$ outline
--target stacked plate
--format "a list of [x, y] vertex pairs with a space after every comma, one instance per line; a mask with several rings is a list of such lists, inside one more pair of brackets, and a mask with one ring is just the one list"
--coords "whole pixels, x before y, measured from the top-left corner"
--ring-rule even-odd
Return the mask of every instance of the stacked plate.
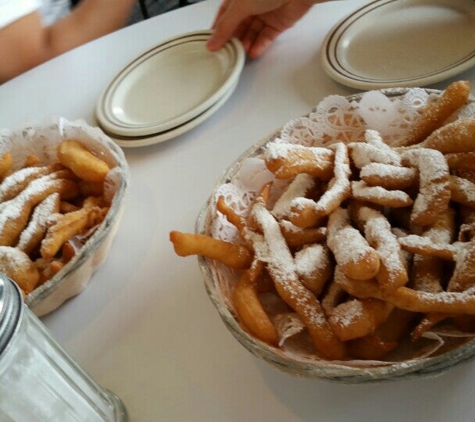
[[235, 90], [245, 61], [245, 52], [239, 40], [232, 39], [218, 52], [212, 53], [207, 50], [206, 43], [212, 31], [197, 31], [181, 35], [163, 42], [139, 56], [119, 72], [100, 96], [96, 106], [96, 116], [99, 126], [122, 147], [135, 147], [151, 145], [171, 139], [193, 128], [208, 118], [222, 106]]
[[325, 39], [321, 53], [323, 67], [332, 78], [345, 85], [360, 89], [375, 89], [393, 87], [406, 87], [423, 86], [436, 83], [455, 76], [475, 66], [475, 0], [375, 0], [354, 11], [335, 25]]

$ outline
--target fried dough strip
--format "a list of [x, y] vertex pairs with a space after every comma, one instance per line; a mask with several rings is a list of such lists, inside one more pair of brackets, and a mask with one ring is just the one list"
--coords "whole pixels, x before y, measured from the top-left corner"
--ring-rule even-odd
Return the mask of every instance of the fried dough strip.
[[362, 179], [358, 181], [352, 181], [351, 184], [352, 195], [354, 199], [364, 202], [370, 202], [379, 205], [394, 208], [400, 208], [407, 207], [413, 204], [413, 201], [407, 193], [401, 190], [389, 190], [380, 186], [371, 186], [366, 184]]
[[446, 160], [450, 170], [454, 170], [473, 171], [475, 170], [475, 151], [471, 151], [472, 152], [449, 153], [445, 155]]
[[209, 236], [198, 234], [184, 233], [173, 230], [170, 234], [170, 240], [173, 244], [175, 252], [180, 256], [201, 255], [218, 261], [233, 269], [245, 269], [249, 268], [253, 260], [253, 255], [247, 247], [229, 242], [213, 238]]
[[385, 143], [378, 132], [374, 130], [366, 130], [365, 135], [365, 142], [353, 142], [349, 144], [350, 155], [356, 168], [361, 170], [363, 167], [372, 163], [377, 163], [400, 166], [401, 162], [401, 158], [398, 152], [397, 152]]
[[[440, 257], [425, 255], [415, 255], [412, 270], [413, 287], [417, 290], [421, 290], [434, 293], [442, 291], [442, 283], [441, 279], [444, 263]], [[434, 224], [428, 227], [422, 234], [422, 238], [428, 238], [433, 244], [446, 245], [451, 245], [455, 238], [455, 212], [449, 208], [446, 212], [442, 213]], [[456, 259], [456, 250], [453, 249], [454, 254], [450, 253], [448, 259]]]
[[272, 213], [276, 218], [281, 219], [288, 216], [291, 210], [292, 201], [297, 198], [306, 197], [317, 187], [316, 178], [304, 173], [302, 173], [297, 175], [277, 200], [272, 209]]
[[66, 193], [73, 194], [78, 192], [78, 188], [76, 183], [70, 180], [64, 179], [54, 179], [49, 174], [31, 182], [26, 189], [17, 196], [6, 203], [4, 203], [0, 215], [0, 245], [11, 246], [15, 243], [21, 233], [26, 226], [33, 208], [51, 194], [56, 192], [60, 194]]
[[475, 292], [468, 291], [464, 292], [445, 292], [434, 294], [435, 293], [419, 292], [405, 287], [401, 287], [395, 292], [388, 296], [386, 299], [399, 308], [415, 312], [431, 313], [460, 314], [475, 315]]
[[452, 175], [449, 177], [450, 183], [451, 199], [452, 201], [466, 206], [471, 208], [475, 208], [475, 184], [468, 180], [457, 176]]
[[467, 153], [475, 151], [475, 118], [467, 118], [465, 119], [461, 119], [445, 125], [433, 133], [426, 139], [416, 146], [422, 148], [428, 148], [437, 150], [443, 154], [456, 153]]
[[258, 279], [264, 268], [264, 263], [260, 261], [254, 261], [250, 268], [244, 272], [236, 284], [233, 293], [233, 302], [237, 313], [244, 326], [257, 338], [273, 346], [277, 346], [279, 339], [278, 332], [263, 308], [258, 296]]
[[457, 256], [457, 248], [451, 244], [436, 243], [429, 238], [411, 234], [400, 238], [398, 240], [402, 248], [408, 252], [421, 255], [437, 257], [442, 259], [455, 261]]
[[447, 87], [440, 97], [435, 101], [426, 105], [418, 117], [411, 126], [406, 137], [399, 142], [398, 146], [408, 146], [420, 143], [436, 130], [440, 128], [451, 115], [460, 108], [467, 103], [470, 92], [470, 82], [466, 81], [456, 81]]
[[402, 154], [403, 164], [412, 166], [418, 169], [419, 177], [419, 193], [414, 203], [411, 215], [411, 223], [416, 226], [427, 226], [434, 223], [440, 215], [448, 209], [451, 195], [449, 176], [449, 170], [443, 154], [435, 150], [424, 148], [420, 148], [406, 151]]
[[40, 275], [40, 280], [38, 286], [42, 284], [53, 277], [64, 267], [65, 263], [59, 260], [55, 259], [52, 260], [50, 259], [47, 260], [42, 258], [38, 258], [34, 263], [38, 270]]
[[398, 308], [413, 312], [422, 313], [430, 313], [459, 314], [475, 315], [475, 292], [471, 290], [460, 292], [446, 292], [434, 293], [417, 291], [404, 286], [388, 294], [383, 294], [380, 289], [378, 283], [374, 280], [352, 280], [345, 276], [338, 278], [337, 282], [345, 291], [354, 296], [361, 299], [370, 298], [374, 298], [388, 301]]
[[348, 341], [348, 347], [350, 355], [355, 359], [368, 360], [382, 360], [386, 357], [388, 353], [395, 349], [398, 345], [398, 341], [389, 341], [382, 338], [376, 334], [370, 334], [363, 337]]
[[349, 179], [351, 172], [349, 164], [348, 148], [344, 143], [340, 142], [335, 145], [334, 170], [334, 176], [330, 182], [328, 188], [317, 202], [307, 198], [296, 199], [292, 201], [291, 208], [290, 221], [298, 227], [306, 228], [314, 226], [319, 221], [330, 214], [341, 205], [341, 204], [351, 193], [351, 187]]
[[411, 337], [413, 341], [417, 340], [425, 333], [434, 327], [435, 325], [449, 317], [449, 315], [442, 313], [429, 313], [420, 321], [411, 333]]
[[70, 168], [77, 176], [86, 181], [93, 182], [103, 182], [110, 169], [107, 163], [94, 155], [81, 143], [75, 140], [67, 140], [61, 142], [58, 147], [57, 152], [59, 161], [66, 167]]
[[296, 271], [303, 285], [318, 297], [321, 293], [326, 284], [330, 279], [333, 273], [333, 264], [328, 247], [322, 244], [314, 244], [304, 247], [295, 254]]
[[402, 309], [394, 308], [386, 320], [376, 329], [375, 333], [361, 338], [350, 341], [348, 345], [351, 355], [355, 358], [369, 360], [382, 360], [388, 353], [396, 348], [401, 338], [408, 333], [416, 314]]
[[7, 152], [0, 157], [0, 180], [2, 180], [8, 175], [11, 170], [12, 165], [13, 161], [11, 153]]
[[35, 166], [40, 162], [40, 158], [38, 156], [33, 154], [28, 154], [30, 155], [27, 155], [23, 164], [23, 168], [31, 167]]
[[258, 257], [266, 262], [268, 271], [273, 279], [278, 294], [289, 306], [293, 308], [307, 328], [312, 342], [319, 353], [329, 359], [341, 360], [346, 357], [346, 349], [344, 343], [337, 338], [331, 329], [320, 303], [312, 293], [302, 285], [298, 278], [293, 257], [281, 233], [277, 222], [268, 210], [260, 204], [255, 204], [252, 211], [256, 220], [264, 234], [265, 242], [256, 245], [255, 250]]
[[351, 226], [349, 222], [348, 211], [340, 207], [330, 215], [327, 227], [328, 229], [327, 244], [332, 252], [337, 263], [348, 277], [356, 279], [369, 279], [375, 276], [378, 272], [380, 268], [380, 258], [375, 249], [371, 247], [360, 231]]
[[54, 171], [58, 170], [57, 166], [42, 166], [40, 167], [26, 167], [15, 172], [6, 177], [0, 185], [0, 202], [5, 202], [15, 197], [21, 192], [34, 180], [40, 177], [51, 173]]
[[64, 215], [60, 215], [56, 222], [48, 228], [45, 236], [41, 243], [40, 253], [43, 258], [48, 259], [53, 258], [67, 240], [78, 234], [83, 233], [88, 229], [100, 223], [105, 216], [106, 210], [94, 205], [88, 205], [85, 200], [85, 205], [80, 209]]
[[300, 247], [305, 245], [310, 244], [320, 243], [325, 240], [327, 233], [327, 228], [325, 227], [310, 228], [304, 229], [299, 228], [294, 225], [286, 220], [281, 220], [279, 223], [282, 233], [289, 247], [292, 248]]
[[[380, 324], [386, 320], [394, 308], [394, 305], [380, 298], [374, 298], [369, 295], [366, 297], [356, 298], [341, 304], [334, 308], [329, 317], [329, 321], [334, 331], [341, 340], [349, 340], [366, 336], [372, 334]], [[351, 279], [345, 275], [341, 267], [337, 264], [334, 274], [334, 282], [347, 292], [346, 285], [366, 286], [365, 282]]]
[[370, 163], [362, 168], [360, 172], [360, 177], [368, 186], [378, 186], [390, 190], [401, 190], [407, 188], [416, 184], [418, 179], [417, 176], [417, 169], [380, 163]]
[[376, 278], [383, 292], [390, 292], [406, 284], [409, 279], [405, 262], [398, 239], [392, 232], [390, 223], [382, 213], [369, 207], [363, 206], [359, 208], [358, 216], [364, 223], [364, 230], [366, 238], [370, 245], [378, 252], [380, 259], [380, 267], [378, 272]]
[[463, 292], [468, 290], [475, 286], [475, 239], [469, 242], [463, 243], [461, 248], [459, 249], [455, 260], [456, 262], [455, 268], [447, 287], [447, 292]]
[[329, 285], [321, 300], [321, 304], [324, 311], [327, 317], [331, 314], [332, 310], [339, 304], [343, 302], [343, 301], [347, 295], [346, 291], [343, 290], [340, 285], [338, 285], [333, 279], [329, 281]]
[[329, 323], [333, 330], [340, 340], [345, 341], [363, 337], [374, 333], [378, 326], [385, 321], [394, 308], [392, 304], [382, 300], [370, 298], [368, 299], [353, 299], [339, 305], [334, 308], [329, 316]]
[[53, 193], [47, 197], [39, 204], [35, 207], [30, 220], [26, 228], [22, 232], [16, 247], [29, 255], [40, 243], [44, 237], [48, 226], [48, 220], [50, 216], [59, 212], [60, 204], [60, 195], [57, 193]]
[[333, 166], [334, 152], [328, 148], [314, 147], [307, 147], [299, 145], [275, 142], [271, 142], [267, 147], [264, 154], [265, 164], [268, 169], [279, 179], [285, 179], [292, 178], [301, 173], [306, 173], [319, 179], [325, 181], [329, 181], [333, 174]]
[[15, 248], [7, 246], [0, 246], [0, 271], [8, 277], [15, 281], [24, 292], [27, 293], [31, 292], [37, 285], [40, 279], [40, 275], [36, 267], [27, 254]]
[[[439, 293], [443, 291], [443, 275], [446, 264], [441, 258], [425, 255], [416, 255], [414, 257], [411, 275], [412, 283], [412, 287], [416, 290], [434, 293]], [[437, 244], [447, 245], [452, 243], [455, 237], [455, 213], [451, 208], [440, 216], [435, 224], [429, 227], [423, 232], [422, 236], [428, 238], [433, 242]], [[447, 315], [439, 313], [428, 314], [420, 321], [411, 334], [412, 340], [417, 340], [422, 334], [447, 317]]]

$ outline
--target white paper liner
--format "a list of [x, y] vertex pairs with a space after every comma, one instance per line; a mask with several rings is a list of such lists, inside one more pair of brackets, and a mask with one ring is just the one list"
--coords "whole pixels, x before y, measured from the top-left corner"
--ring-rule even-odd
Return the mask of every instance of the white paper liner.
[[99, 157], [105, 161], [111, 169], [106, 178], [104, 188], [104, 195], [112, 204], [106, 217], [85, 244], [78, 252], [56, 275], [27, 295], [25, 302], [37, 316], [42, 316], [54, 310], [68, 299], [83, 291], [87, 286], [92, 275], [104, 261], [111, 245], [121, 219], [123, 205], [128, 184], [129, 174], [128, 166], [122, 150], [105, 135], [100, 129], [92, 127], [82, 120], [72, 122], [61, 118], [48, 118], [41, 122], [28, 124], [14, 129], [0, 129], [0, 155], [6, 152], [11, 152], [13, 160], [13, 169], [19, 168], [27, 156], [32, 154], [40, 158], [40, 165], [50, 164], [57, 161], [56, 148], [63, 139], [75, 139], [84, 144]]
[[[274, 181], [271, 193], [277, 199], [289, 182], [275, 179], [273, 175], [266, 167], [261, 157], [263, 146], [270, 142], [294, 143], [312, 147], [329, 145], [338, 141], [351, 142], [363, 140], [366, 129], [376, 129], [389, 146], [405, 132], [422, 107], [440, 96], [440, 91], [414, 88], [371, 91], [350, 97], [344, 97], [333, 95], [326, 98], [307, 115], [293, 120], [241, 156], [225, 173], [209, 200], [197, 222], [197, 230], [223, 240], [240, 243], [239, 235], [235, 227], [222, 215], [216, 212], [216, 200], [223, 194], [227, 202], [238, 214], [246, 215], [255, 196], [267, 182]], [[275, 349], [254, 339], [229, 318], [236, 318], [231, 297], [238, 274], [213, 261], [199, 258], [208, 292], [225, 322], [238, 340], [253, 353], [289, 373], [311, 377], [315, 376], [348, 382], [361, 382], [382, 380], [421, 375], [434, 375], [458, 361], [466, 360], [475, 353], [475, 344], [471, 341], [475, 334], [443, 330], [428, 332], [416, 343], [403, 344], [387, 356], [384, 361], [363, 361], [327, 362], [318, 357], [306, 336], [304, 326], [293, 312], [278, 314], [271, 316], [281, 337], [280, 349]], [[475, 116], [475, 104], [471, 102], [448, 120]], [[459, 338], [451, 346], [447, 340], [448, 335]], [[367, 368], [371, 371], [363, 373], [352, 370], [356, 368]], [[460, 353], [451, 355], [451, 351], [459, 347]], [[379, 372], [374, 369], [387, 367]]]

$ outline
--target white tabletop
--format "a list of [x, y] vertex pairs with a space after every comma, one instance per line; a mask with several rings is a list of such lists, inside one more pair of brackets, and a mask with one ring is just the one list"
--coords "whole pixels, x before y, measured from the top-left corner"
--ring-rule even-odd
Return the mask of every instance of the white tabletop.
[[[127, 407], [132, 421], [321, 421], [330, 422], [353, 421], [474, 421], [475, 363], [462, 365], [435, 379], [426, 379], [376, 385], [352, 386], [295, 378], [279, 372], [251, 355], [228, 332], [206, 294], [196, 258], [178, 258], [168, 239], [170, 230], [193, 231], [196, 217], [219, 176], [243, 151], [291, 119], [306, 113], [324, 97], [330, 94], [350, 95], [356, 91], [337, 84], [324, 73], [318, 58], [320, 47], [325, 36], [338, 19], [366, 2], [351, 0], [318, 5], [295, 27], [287, 31], [261, 59], [247, 62], [237, 89], [225, 105], [207, 121], [182, 136], [158, 145], [125, 151], [131, 170], [131, 185], [121, 226], [106, 262], [94, 276], [88, 289], [42, 320], [58, 340], [83, 367], [103, 386], [119, 394]], [[70, 52], [0, 86], [0, 127], [14, 127], [26, 121], [58, 115], [71, 119], [83, 118], [92, 123], [95, 100], [115, 73], [144, 50], [173, 36], [190, 31], [209, 28], [218, 6], [218, 0], [207, 0], [129, 27]], [[475, 69], [456, 77], [475, 81]], [[445, 81], [435, 88], [443, 88], [451, 81]]]

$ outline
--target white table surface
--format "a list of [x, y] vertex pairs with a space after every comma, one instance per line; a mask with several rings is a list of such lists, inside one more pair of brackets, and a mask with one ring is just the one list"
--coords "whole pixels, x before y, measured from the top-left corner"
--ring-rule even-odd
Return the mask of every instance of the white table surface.
[[[377, 385], [351, 386], [295, 378], [279, 372], [253, 356], [240, 345], [225, 328], [205, 291], [196, 258], [178, 258], [168, 239], [170, 230], [193, 231], [196, 217], [222, 171], [247, 148], [291, 119], [306, 113], [324, 97], [330, 94], [350, 95], [356, 91], [337, 84], [325, 74], [319, 62], [319, 50], [324, 37], [337, 20], [366, 2], [351, 0], [318, 5], [299, 23], [280, 37], [264, 57], [246, 63], [237, 90], [222, 108], [208, 120], [188, 133], [158, 145], [125, 151], [131, 170], [131, 185], [121, 226], [106, 262], [94, 276], [88, 288], [43, 320], [58, 340], [83, 367], [103, 386], [117, 393], [127, 406], [131, 421], [321, 421], [332, 422], [351, 421], [475, 421], [475, 363], [462, 364], [441, 377]], [[92, 123], [94, 105], [99, 94], [116, 72], [143, 51], [168, 38], [185, 32], [209, 28], [219, 4], [218, 0], [207, 0], [129, 27], [70, 52], [0, 86], [0, 127], [13, 127], [27, 121], [58, 115], [71, 119], [83, 118]], [[457, 77], [475, 81], [475, 71], [471, 70]], [[450, 80], [434, 87], [443, 89]]]

